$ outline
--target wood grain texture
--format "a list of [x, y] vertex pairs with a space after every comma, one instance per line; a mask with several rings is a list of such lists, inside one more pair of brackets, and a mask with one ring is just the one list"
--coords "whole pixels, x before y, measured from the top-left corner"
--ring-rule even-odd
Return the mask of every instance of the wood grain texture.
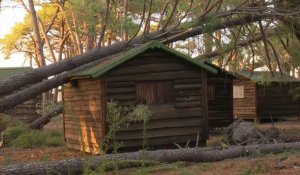
[[242, 86], [244, 86], [244, 98], [234, 98], [233, 100], [234, 112], [234, 116], [238, 118], [245, 119], [252, 119], [257, 118], [256, 95], [256, 84], [251, 81], [252, 80], [244, 79], [240, 79], [238, 80], [234, 80], [234, 81], [233, 85]]
[[235, 115], [241, 118], [258, 120], [263, 119], [271, 119], [271, 117], [276, 118], [291, 117], [295, 117], [300, 115], [300, 102], [296, 100], [293, 100], [293, 96], [289, 91], [299, 85], [299, 83], [292, 83], [294, 82], [286, 83], [278, 83], [274, 82], [267, 85], [260, 85], [249, 80], [245, 80], [235, 81], [234, 80], [234, 84], [239, 85], [243, 85], [245, 88], [245, 99], [234, 99], [234, 115]]
[[[150, 141], [150, 144], [167, 144], [171, 145], [174, 143], [181, 142], [185, 139], [177, 140], [168, 139], [164, 140], [160, 138], [169, 137], [176, 138], [183, 134], [188, 135], [192, 133], [194, 136], [191, 141], [195, 141], [197, 133], [207, 132], [203, 129], [202, 110], [202, 94], [201, 90], [202, 86], [201, 75], [202, 73], [200, 69], [186, 62], [171, 55], [159, 52], [149, 51], [121, 65], [117, 68], [106, 75], [108, 94], [107, 98], [116, 101], [126, 105], [138, 103], [140, 99], [145, 98], [143, 102], [149, 104], [153, 114], [146, 128], [149, 129], [148, 136], [156, 141]], [[141, 146], [142, 140], [142, 133], [143, 127], [142, 123], [132, 123], [127, 127], [119, 129], [118, 136], [124, 143], [124, 147], [130, 147]], [[205, 138], [201, 137], [201, 142]], [[132, 89], [127, 91], [125, 92], [126, 89]]]
[[[69, 148], [77, 149], [91, 153], [100, 153], [101, 149], [99, 145], [104, 137], [105, 135], [104, 119], [106, 99], [105, 98], [105, 81], [102, 79], [95, 80], [93, 79], [84, 79], [80, 80], [77, 80], [76, 85], [67, 84], [63, 89], [64, 108], [63, 115], [64, 130], [66, 143]], [[70, 139], [77, 140], [77, 142], [71, 142]]]
[[[139, 55], [135, 58], [120, 65], [103, 76], [101, 80], [85, 79], [74, 83], [76, 87], [69, 85], [65, 86], [64, 95], [64, 101], [65, 111], [64, 115], [65, 137], [69, 146], [73, 148], [82, 149], [81, 143], [78, 139], [80, 133], [85, 136], [83, 140], [89, 149], [93, 151], [94, 146], [106, 133], [105, 128], [109, 128], [101, 116], [105, 115], [106, 106], [106, 101], [117, 101], [119, 105], [128, 106], [134, 105], [142, 102], [148, 104], [152, 113], [149, 122], [146, 126], [146, 131], [150, 146], [163, 145], [174, 145], [174, 143], [195, 142], [199, 135], [199, 143], [205, 142], [207, 130], [204, 118], [207, 117], [207, 102], [202, 96], [204, 90], [206, 92], [206, 77], [206, 71], [200, 69], [196, 66], [174, 56], [157, 50], [152, 50]], [[121, 128], [117, 133], [117, 138], [124, 143], [124, 148], [141, 146], [144, 138], [143, 131], [143, 123], [139, 122], [135, 123], [130, 123], [128, 127]], [[96, 135], [95, 131], [99, 132]], [[140, 99], [147, 99], [142, 101]]]
[[207, 78], [207, 82], [209, 87], [213, 87], [213, 91], [209, 93], [214, 93], [212, 98], [208, 99], [208, 115], [209, 125], [211, 128], [218, 127], [226, 127], [230, 125], [232, 123], [233, 119], [233, 87], [232, 89], [233, 83], [233, 77], [228, 75], [223, 72], [220, 72], [216, 75], [208, 73]]

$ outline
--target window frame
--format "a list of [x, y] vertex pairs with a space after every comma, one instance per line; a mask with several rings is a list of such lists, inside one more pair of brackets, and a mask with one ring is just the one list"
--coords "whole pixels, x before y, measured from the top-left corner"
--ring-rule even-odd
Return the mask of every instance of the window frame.
[[[244, 99], [245, 97], [245, 89], [243, 85], [233, 85], [233, 98], [236, 99]], [[241, 92], [238, 92], [239, 91]]]
[[[171, 80], [163, 80], [159, 81], [156, 80], [152, 81], [139, 81], [135, 82], [136, 92], [136, 101], [139, 103], [145, 103], [148, 105], [158, 105], [156, 106], [163, 105], [171, 105], [175, 104], [175, 89], [174, 82]], [[141, 91], [146, 91], [144, 90], [148, 88], [148, 92], [150, 86], [151, 92], [146, 93], [149, 95], [142, 95]], [[148, 94], [152, 94], [153, 99], [149, 99], [152, 97]], [[142, 88], [144, 86], [143, 90], [140, 90], [139, 86], [140, 87]], [[146, 97], [148, 99], [140, 99]], [[161, 96], [164, 95], [166, 96]]]

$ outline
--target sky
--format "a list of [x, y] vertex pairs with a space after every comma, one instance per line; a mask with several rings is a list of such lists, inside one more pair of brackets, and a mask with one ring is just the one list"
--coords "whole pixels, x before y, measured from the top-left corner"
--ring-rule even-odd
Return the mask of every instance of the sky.
[[[16, 6], [9, 0], [3, 0], [1, 5], [0, 16], [0, 38], [4, 38], [5, 34], [10, 33], [11, 30], [15, 23], [18, 22], [22, 21], [26, 13], [25, 13], [24, 9], [20, 6]], [[0, 67], [12, 67], [25, 66], [29, 66], [27, 62], [27, 64], [25, 63], [24, 65], [24, 59], [22, 54], [14, 54], [10, 59], [6, 60], [4, 59], [4, 55], [0, 53]]]

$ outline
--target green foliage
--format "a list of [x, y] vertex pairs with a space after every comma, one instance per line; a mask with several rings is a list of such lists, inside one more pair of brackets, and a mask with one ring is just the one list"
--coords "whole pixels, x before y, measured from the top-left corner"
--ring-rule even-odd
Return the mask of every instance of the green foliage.
[[2, 132], [7, 128], [17, 126], [23, 124], [19, 121], [14, 119], [10, 116], [8, 115], [0, 114], [0, 132]]
[[11, 146], [13, 141], [15, 140], [24, 133], [26, 132], [26, 127], [22, 125], [18, 125], [20, 126], [15, 126], [7, 128], [4, 132], [4, 142], [5, 146]]
[[[144, 137], [146, 137], [146, 124], [148, 121], [151, 114], [150, 110], [149, 110], [148, 106], [140, 104], [133, 106], [127, 107], [119, 105], [117, 102], [111, 101], [107, 103], [107, 110], [106, 121], [108, 125], [108, 131], [104, 139], [101, 144], [101, 147], [105, 153], [110, 150], [114, 153], [118, 153], [118, 150], [122, 147], [122, 143], [117, 140], [116, 135], [117, 131], [122, 127], [130, 127], [130, 124], [136, 122], [143, 122], [144, 129], [143, 130]], [[84, 170], [83, 174], [87, 174], [91, 175], [96, 174], [103, 174], [107, 170], [113, 170], [117, 171], [120, 164], [124, 165], [124, 162], [120, 160], [115, 156], [112, 161], [107, 161], [109, 162], [103, 161], [100, 165], [91, 167], [89, 162], [85, 162]], [[146, 161], [145, 163], [143, 159], [141, 163], [144, 168]], [[146, 147], [144, 142], [143, 144], [143, 151]], [[145, 138], [144, 141], [145, 142]]]
[[265, 86], [271, 85], [269, 84], [273, 83], [270, 81], [270, 75], [267, 75], [270, 73], [265, 73], [267, 74], [263, 74], [259, 76], [258, 76], [255, 78], [252, 79], [260, 85]]
[[17, 121], [13, 119], [9, 116], [1, 116], [0, 121], [0, 125], [5, 127], [3, 131], [4, 135], [4, 146], [7, 147], [29, 148], [37, 147], [50, 146], [60, 146], [64, 145], [64, 142], [63, 135], [62, 131], [58, 131], [54, 130], [55, 131], [34, 130], [30, 130], [26, 125], [21, 122]]
[[23, 22], [16, 23], [14, 27], [12, 28], [12, 32], [8, 34], [7, 33], [4, 37], [0, 39], [0, 49], [6, 58], [9, 58], [13, 53], [17, 52], [21, 52], [25, 53], [26, 57], [33, 53], [34, 49], [34, 44], [33, 40], [31, 40], [30, 34], [32, 33], [31, 24], [28, 17], [26, 19], [25, 17]]
[[109, 129], [108, 127], [108, 132], [106, 135], [102, 144], [103, 148], [104, 151], [108, 151], [109, 149], [113, 150], [114, 153], [117, 153], [118, 149], [123, 145], [117, 141], [116, 136], [117, 131], [122, 127], [129, 127], [132, 122], [141, 122], [147, 123], [148, 120], [151, 115], [151, 113], [149, 109], [146, 105], [139, 104], [135, 106], [127, 107], [118, 105], [118, 103], [112, 101], [107, 103], [107, 111], [106, 122], [108, 123]]

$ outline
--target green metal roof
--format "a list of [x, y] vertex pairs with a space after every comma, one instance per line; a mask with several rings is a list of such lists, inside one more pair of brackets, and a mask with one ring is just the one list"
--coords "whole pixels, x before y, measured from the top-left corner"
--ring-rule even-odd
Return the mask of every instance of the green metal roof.
[[217, 74], [217, 70], [210, 66], [202, 63], [189, 57], [189, 56], [183, 54], [160, 43], [159, 41], [154, 40], [149, 42], [133, 48], [125, 52], [119, 53], [102, 59], [102, 60], [99, 64], [73, 74], [73, 75], [70, 76], [74, 78], [77, 77], [88, 77], [97, 78], [99, 77], [123, 63], [148, 50], [153, 49], [159, 49], [176, 56], [188, 62], [206, 70], [212, 73]]
[[0, 67], [0, 81], [3, 81], [9, 79], [9, 78], [14, 76], [20, 74], [24, 73], [30, 70], [32, 70], [32, 68], [30, 67]]
[[247, 78], [254, 82], [291, 82], [300, 82], [300, 80], [296, 78], [284, 73], [282, 74], [279, 72], [273, 72], [274, 76], [268, 71], [254, 71], [252, 72], [247, 70], [243, 70], [241, 71], [237, 71], [235, 72], [237, 76]]

